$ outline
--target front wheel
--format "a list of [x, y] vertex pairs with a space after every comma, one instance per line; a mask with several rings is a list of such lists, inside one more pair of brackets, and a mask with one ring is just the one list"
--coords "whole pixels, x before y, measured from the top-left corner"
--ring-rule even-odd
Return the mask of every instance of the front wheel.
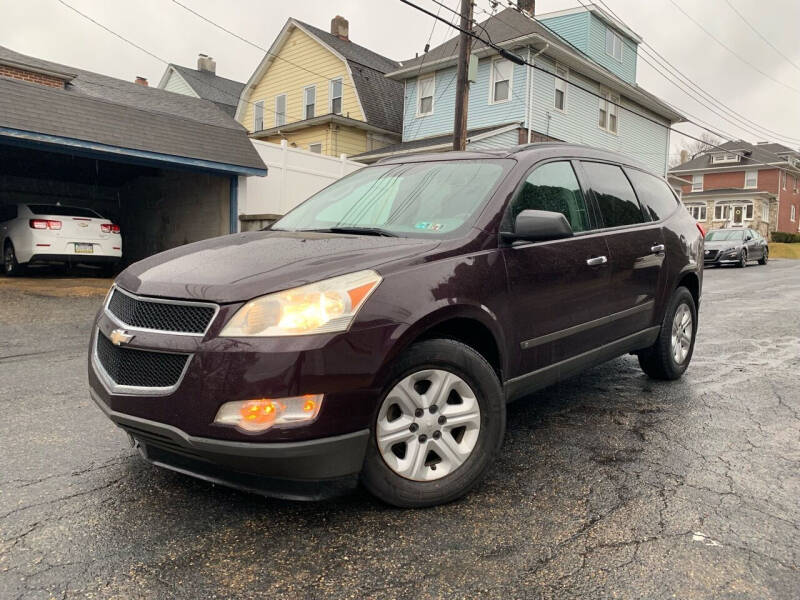
[[639, 363], [644, 372], [652, 378], [666, 380], [674, 380], [680, 378], [690, 363], [693, 352], [696, 336], [697, 313], [694, 298], [687, 288], [679, 287], [673, 294], [668, 307], [656, 342], [649, 348], [638, 353]]
[[758, 261], [760, 265], [766, 265], [768, 261], [769, 256], [769, 252], [768, 248], [764, 248], [762, 258]]
[[747, 251], [743, 249], [741, 252], [739, 262], [737, 266], [740, 268], [745, 268], [747, 265], [748, 258], [747, 253]]
[[485, 359], [471, 347], [450, 339], [433, 339], [414, 344], [400, 356], [392, 367], [373, 425], [361, 479], [368, 490], [383, 501], [399, 507], [425, 507], [449, 502], [466, 494], [486, 473], [501, 445], [505, 431], [505, 401], [497, 374]]

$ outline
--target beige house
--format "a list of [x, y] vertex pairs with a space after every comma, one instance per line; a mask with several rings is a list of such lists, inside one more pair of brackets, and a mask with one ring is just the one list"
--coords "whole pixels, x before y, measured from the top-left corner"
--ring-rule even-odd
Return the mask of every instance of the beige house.
[[400, 140], [402, 130], [403, 84], [387, 79], [383, 74], [397, 69], [400, 64], [349, 41], [349, 23], [338, 15], [331, 22], [331, 31], [327, 32], [305, 23], [290, 18], [241, 92], [235, 117], [255, 139], [276, 143], [286, 140], [289, 146], [330, 156], [351, 155], [381, 148]]

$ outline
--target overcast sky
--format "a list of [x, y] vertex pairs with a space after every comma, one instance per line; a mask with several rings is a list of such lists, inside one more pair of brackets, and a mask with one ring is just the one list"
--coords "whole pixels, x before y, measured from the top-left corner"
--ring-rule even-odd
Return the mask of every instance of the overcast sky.
[[[606, 4], [659, 53], [708, 92], [759, 125], [800, 143], [800, 0], [605, 0]], [[423, 50], [434, 20], [395, 0], [226, 0], [180, 0], [188, 6], [261, 46], [268, 47], [290, 15], [327, 30], [332, 17], [339, 13], [350, 21], [350, 39], [395, 60], [404, 60]], [[56, 0], [0, 0], [0, 44], [30, 55], [130, 80], [140, 74], [156, 86], [166, 65], [128, 45], [71, 11]], [[170, 0], [64, 0], [166, 61], [195, 67], [199, 51], [214, 56], [219, 75], [246, 82], [264, 53], [198, 19]], [[727, 133], [755, 142], [767, 138], [725, 121], [690, 99], [645, 63], [640, 53], [638, 68], [639, 85], [685, 111]], [[537, 0], [536, 14], [578, 6], [577, 0]], [[673, 1], [726, 45], [755, 67], [743, 63], [680, 13]], [[455, 34], [441, 22], [434, 29], [432, 47]], [[765, 38], [788, 58], [782, 57], [740, 19], [728, 2]], [[478, 0], [476, 15], [483, 21], [490, 0]], [[435, 11], [439, 8], [430, 0], [418, 0], [419, 4]], [[673, 134], [673, 153], [683, 141]], [[456, 8], [459, 0], [446, 0], [446, 5]], [[454, 16], [441, 8], [441, 16]], [[678, 127], [696, 133], [684, 124]]]

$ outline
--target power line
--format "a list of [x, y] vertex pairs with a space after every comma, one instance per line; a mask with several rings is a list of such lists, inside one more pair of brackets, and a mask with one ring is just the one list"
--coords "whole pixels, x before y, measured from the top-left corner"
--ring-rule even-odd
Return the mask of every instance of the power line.
[[690, 15], [674, 0], [669, 0], [678, 10], [704, 32], [709, 37], [745, 64], [765, 77], [782, 86], [800, 95], [800, 89], [795, 88], [773, 77], [740, 55], [726, 44], [720, 40], [699, 22]]
[[796, 69], [800, 72], [800, 67], [781, 51], [765, 36], [742, 15], [729, 0], [725, 0], [726, 3], [737, 16], [757, 35], [779, 55], [783, 58]]
[[[720, 109], [736, 118], [747, 122], [753, 128], [745, 128], [748, 132], [756, 131], [758, 137], [768, 137], [778, 138], [796, 144], [800, 144], [800, 140], [774, 131], [748, 118], [729, 106], [706, 90], [680, 70], [646, 41], [643, 41], [640, 55], [644, 62], [654, 67], [645, 57], [648, 56], [684, 82], [687, 86], [696, 91], [708, 101], [718, 105]], [[625, 23], [604, 0], [596, 0], [611, 14], [621, 22]], [[714, 109], [703, 104], [709, 110], [717, 114]], [[742, 126], [738, 123], [733, 123], [737, 128]], [[637, 52], [637, 48], [631, 48], [632, 52]], [[630, 47], [629, 43], [625, 41], [626, 45]], [[725, 120], [732, 123], [727, 117]]]
[[[81, 11], [64, 0], [56, 0], [61, 4], [72, 11], [115, 37], [164, 64], [170, 67], [171, 63], [150, 51], [99, 22], [89, 15]], [[230, 92], [212, 84], [205, 80], [201, 80], [192, 73], [184, 73], [180, 76], [187, 76], [197, 82], [202, 83], [211, 87], [223, 94], [238, 101], [240, 100], [240, 96]], [[303, 120], [298, 117], [290, 115], [285, 113], [277, 113], [295, 121]], [[245, 103], [255, 106], [256, 102], [244, 100]]]
[[[452, 28], [462, 32], [482, 42], [496, 51], [501, 55], [518, 64], [522, 64], [543, 72], [563, 81], [572, 86], [605, 101], [610, 104], [666, 129], [707, 145], [730, 153], [737, 154], [737, 152], [709, 142], [700, 138], [673, 128], [645, 115], [621, 105], [594, 91], [570, 81], [556, 73], [552, 73], [546, 69], [533, 64], [489, 41], [485, 40], [473, 32], [451, 24]], [[436, 17], [433, 13], [409, 0], [399, 0], [403, 3], [434, 18], [444, 21], [441, 17]], [[692, 121], [688, 122], [715, 135], [715, 132]], [[750, 164], [754, 166], [773, 166], [759, 161]], [[742, 154], [738, 154], [741, 157], [749, 158]]]

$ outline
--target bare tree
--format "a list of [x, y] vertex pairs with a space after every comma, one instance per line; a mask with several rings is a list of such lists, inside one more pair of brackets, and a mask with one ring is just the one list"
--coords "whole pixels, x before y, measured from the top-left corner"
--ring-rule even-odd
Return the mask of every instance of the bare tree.
[[[686, 150], [688, 161], [698, 154], [711, 149], [725, 142], [723, 140], [707, 132], [702, 132], [697, 140], [693, 139], [685, 138], [683, 143], [680, 147], [680, 151]], [[683, 161], [676, 155], [670, 163], [670, 168], [679, 165]]]

